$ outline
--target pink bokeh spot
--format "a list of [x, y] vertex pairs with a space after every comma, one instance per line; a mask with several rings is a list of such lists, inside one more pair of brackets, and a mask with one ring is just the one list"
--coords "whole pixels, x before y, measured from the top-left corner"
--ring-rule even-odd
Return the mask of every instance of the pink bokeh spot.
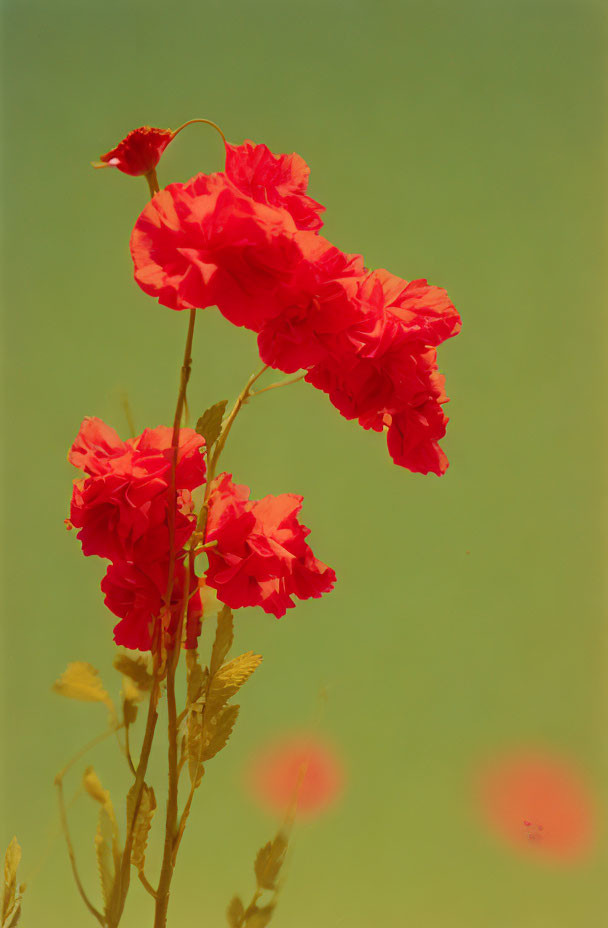
[[573, 863], [585, 858], [592, 850], [595, 839], [595, 819], [593, 795], [585, 780], [584, 774], [572, 760], [548, 754], [521, 750], [501, 755], [483, 766], [478, 778], [479, 798], [484, 816], [490, 827], [513, 847], [523, 852], [531, 850], [537, 855], [557, 863]]
[[254, 798], [264, 809], [283, 816], [297, 798], [297, 816], [307, 818], [317, 817], [337, 802], [343, 793], [345, 781], [344, 766], [335, 749], [329, 743], [311, 735], [298, 735], [285, 738], [261, 750], [252, 760], [247, 771], [247, 785]]

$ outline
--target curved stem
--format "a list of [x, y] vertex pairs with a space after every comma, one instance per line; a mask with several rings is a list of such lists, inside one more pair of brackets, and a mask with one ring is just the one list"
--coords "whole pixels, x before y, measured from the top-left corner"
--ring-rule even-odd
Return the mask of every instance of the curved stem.
[[173, 138], [186, 127], [192, 124], [199, 123], [209, 125], [217, 131], [226, 145], [226, 138], [220, 127], [214, 122], [210, 120], [202, 118], [194, 118], [186, 122], [173, 132]]
[[259, 390], [249, 393], [253, 397], [262, 394], [268, 391], [293, 384], [305, 378], [307, 371], [305, 371], [294, 377], [273, 383]]
[[62, 778], [59, 774], [54, 781], [58, 792], [58, 799], [61, 822], [66, 841], [70, 861], [74, 878], [79, 892], [87, 908], [102, 926], [106, 926], [106, 922], [103, 916], [90, 901], [85, 891], [78, 872], [73, 844], [70, 835], [63, 793], [63, 782]]
[[210, 490], [210, 486], [216, 472], [218, 462], [225, 445], [233, 423], [241, 409], [251, 394], [251, 388], [253, 385], [269, 367], [269, 365], [265, 365], [250, 377], [245, 386], [239, 395], [228, 417], [223, 424], [222, 429], [214, 450], [208, 470], [205, 498], [207, 500]]

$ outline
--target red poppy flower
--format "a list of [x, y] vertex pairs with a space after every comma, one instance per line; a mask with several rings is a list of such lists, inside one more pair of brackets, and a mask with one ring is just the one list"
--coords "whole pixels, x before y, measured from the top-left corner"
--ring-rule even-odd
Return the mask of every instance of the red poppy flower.
[[255, 799], [265, 808], [274, 813], [283, 814], [296, 802], [298, 817], [312, 817], [320, 814], [337, 802], [344, 790], [344, 769], [335, 749], [328, 743], [311, 734], [284, 739], [264, 749], [253, 759], [247, 772], [248, 786]]
[[302, 504], [302, 497], [289, 494], [249, 501], [249, 487], [234, 484], [229, 474], [224, 473], [215, 479], [210, 497], [205, 542], [217, 541], [217, 545], [208, 551], [209, 567], [206, 576], [207, 585], [215, 589], [219, 600], [234, 608], [257, 605], [278, 618], [295, 605], [292, 597], [303, 599], [319, 597], [333, 588], [336, 579], [334, 571], [318, 560], [304, 540], [310, 531], [296, 519]]
[[484, 767], [479, 776], [479, 798], [484, 814], [493, 828], [514, 847], [557, 861], [568, 862], [584, 857], [592, 848], [594, 837], [594, 814], [592, 797], [581, 773], [573, 762], [546, 754], [521, 751], [498, 758]]
[[275, 294], [280, 284], [290, 279], [302, 255], [295, 238], [296, 226], [286, 210], [258, 203], [244, 194], [223, 174], [199, 174], [186, 184], [172, 184], [156, 195], [147, 205], [136, 222], [131, 239], [131, 253], [134, 261], [136, 281], [145, 292], [157, 298], [162, 305], [178, 310], [216, 306], [229, 321], [258, 331], [265, 321], [281, 309], [276, 305]]
[[[159, 562], [137, 564], [130, 562], [118, 561], [110, 565], [101, 583], [101, 589], [105, 596], [105, 605], [122, 620], [114, 627], [114, 642], [127, 648], [148, 651], [152, 649], [158, 636], [168, 582], [168, 561]], [[198, 589], [198, 578], [190, 571], [188, 597], [185, 644], [187, 648], [195, 647], [201, 630], [202, 604]], [[172, 644], [174, 634], [179, 625], [184, 603], [186, 569], [182, 560], [177, 560], [174, 567], [174, 580], [172, 596], [171, 615], [166, 632], [168, 638], [167, 645]]]
[[144, 126], [133, 130], [113, 149], [100, 156], [100, 162], [93, 165], [97, 167], [115, 167], [122, 172], [132, 176], [139, 176], [151, 173], [156, 167], [162, 154], [174, 135], [172, 130]]
[[226, 142], [226, 175], [240, 190], [258, 202], [284, 208], [290, 213], [298, 229], [317, 231], [323, 224], [319, 214], [326, 208], [306, 195], [310, 170], [305, 161], [296, 153], [275, 155], [263, 144], [257, 145], [247, 139], [242, 145], [231, 145]]

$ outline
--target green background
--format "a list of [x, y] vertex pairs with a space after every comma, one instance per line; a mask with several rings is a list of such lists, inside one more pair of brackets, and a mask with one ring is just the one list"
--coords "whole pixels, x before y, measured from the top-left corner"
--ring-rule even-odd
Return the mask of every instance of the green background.
[[[601, 797], [598, 848], [584, 865], [558, 870], [513, 853], [483, 829], [471, 800], [471, 778], [481, 758], [523, 743], [565, 754], [582, 767], [600, 797], [607, 773], [604, 747], [606, 651], [601, 578], [605, 555], [601, 526], [605, 466], [604, 377], [605, 35], [603, 5], [585, 2], [336, 0], [200, 2], [26, 0], [5, 4], [5, 427], [6, 563], [3, 630], [2, 845], [16, 832], [24, 850], [25, 928], [93, 924], [75, 891], [58, 829], [52, 781], [56, 770], [105, 724], [103, 707], [67, 703], [48, 692], [70, 659], [95, 663], [115, 691], [111, 621], [98, 591], [102, 562], [81, 557], [76, 539], [63, 528], [73, 476], [65, 455], [83, 415], [99, 415], [126, 434], [120, 394], [128, 393], [138, 429], [171, 421], [187, 318], [160, 307], [134, 285], [128, 249], [130, 229], [147, 196], [145, 182], [88, 165], [141, 123], [173, 127], [196, 115], [215, 119], [235, 143], [249, 136], [279, 152], [297, 150], [312, 167], [311, 194], [327, 206], [325, 235], [345, 250], [362, 252], [370, 266], [445, 286], [464, 317], [463, 333], [439, 351], [451, 401], [446, 449], [452, 465], [443, 479], [413, 475], [390, 464], [384, 440], [342, 419], [323, 395], [302, 384], [251, 402], [233, 430], [224, 465], [255, 494], [301, 492], [315, 554], [335, 567], [340, 580], [331, 596], [301, 604], [279, 622], [253, 610], [239, 617], [237, 646], [261, 650], [265, 662], [242, 695], [243, 712], [228, 750], [209, 765], [180, 854], [169, 923], [180, 928], [221, 926], [229, 896], [253, 891], [251, 861], [275, 823], [252, 805], [242, 787], [243, 768], [255, 745], [312, 723], [321, 685], [330, 693], [320, 730], [337, 744], [349, 771], [344, 801], [320, 821], [300, 826], [275, 925], [284, 927], [551, 928], [600, 925], [605, 909]], [[209, 310], [198, 319], [190, 399], [193, 413], [237, 392], [258, 362], [254, 337]], [[160, 167], [161, 184], [222, 167], [220, 143], [212, 130], [192, 126], [169, 148]], [[96, 892], [92, 842], [95, 811], [83, 796], [70, 811], [86, 883]], [[89, 757], [116, 797], [129, 786], [115, 744], [108, 742]], [[149, 898], [135, 882], [124, 928], [151, 925]], [[164, 751], [159, 744], [153, 763], [162, 810]]]

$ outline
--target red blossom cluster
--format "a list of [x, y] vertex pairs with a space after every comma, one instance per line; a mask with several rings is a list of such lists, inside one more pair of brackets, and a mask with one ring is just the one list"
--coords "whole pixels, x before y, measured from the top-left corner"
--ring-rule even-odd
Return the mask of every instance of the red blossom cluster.
[[[101, 585], [107, 607], [122, 620], [114, 628], [114, 640], [125, 647], [147, 650], [157, 646], [162, 627], [171, 642], [178, 626], [187, 596], [186, 646], [193, 647], [199, 634], [202, 609], [197, 579], [185, 560], [185, 546], [196, 526], [191, 491], [205, 483], [206, 467], [203, 455], [204, 439], [191, 429], [181, 428], [175, 476], [176, 497], [173, 558], [170, 551], [169, 508], [171, 504], [172, 430], [166, 427], [147, 429], [138, 437], [123, 442], [113, 429], [97, 418], [85, 418], [69, 453], [68, 460], [89, 476], [74, 482], [70, 516], [71, 526], [80, 529], [78, 536], [85, 555], [96, 555], [111, 561]], [[165, 607], [171, 561], [174, 566], [169, 611]]]
[[333, 588], [336, 577], [334, 571], [317, 559], [305, 541], [310, 529], [298, 522], [297, 515], [301, 509], [302, 497], [291, 494], [268, 496], [260, 500], [249, 501], [249, 487], [234, 485], [230, 474], [223, 473], [214, 481], [210, 500], [205, 541], [217, 543], [208, 551], [209, 567], [206, 576], [207, 585], [217, 590], [218, 599], [235, 609], [249, 605], [259, 605], [266, 612], [279, 617], [294, 605], [293, 595], [300, 599], [317, 598]]
[[[202, 609], [199, 587], [186, 547], [197, 525], [191, 492], [206, 483], [205, 440], [190, 428], [180, 429], [175, 481], [176, 500], [173, 532], [169, 526], [169, 509], [171, 505], [172, 431], [166, 427], [145, 430], [140, 436], [123, 442], [113, 429], [97, 418], [85, 418], [69, 453], [69, 461], [89, 476], [74, 482], [69, 527], [76, 527], [84, 555], [95, 555], [111, 561], [101, 585], [107, 607], [122, 620], [114, 628], [114, 639], [118, 645], [145, 651], [157, 648], [162, 630], [171, 646], [187, 600], [185, 647], [194, 647], [200, 632]], [[279, 618], [294, 604], [292, 597], [307, 599], [332, 590], [336, 574], [315, 558], [305, 539], [310, 531], [296, 520], [303, 498], [289, 494], [249, 501], [250, 488], [233, 484], [229, 474], [221, 474], [210, 487], [205, 543], [210, 545], [206, 584], [217, 591], [218, 600], [234, 608], [258, 605]], [[170, 609], [165, 605], [170, 586]], [[170, 548], [171, 535], [174, 539], [173, 559]], [[169, 581], [173, 562], [173, 583]]]
[[461, 320], [445, 291], [422, 280], [408, 282], [382, 270], [368, 271], [360, 255], [345, 254], [320, 235], [322, 206], [306, 195], [309, 168], [299, 155], [275, 155], [265, 146], [248, 141], [238, 146], [226, 144], [226, 170], [209, 175], [199, 174], [186, 183], [174, 183], [158, 193], [144, 209], [137, 221], [130, 241], [136, 280], [143, 290], [171, 309], [178, 310], [216, 306], [231, 323], [256, 331], [262, 361], [287, 373], [305, 369], [307, 381], [323, 392], [346, 419], [356, 419], [364, 428], [386, 432], [389, 452], [396, 463], [417, 472], [443, 474], [449, 463], [439, 444], [446, 428], [444, 379], [437, 370], [436, 347], [460, 330]]

